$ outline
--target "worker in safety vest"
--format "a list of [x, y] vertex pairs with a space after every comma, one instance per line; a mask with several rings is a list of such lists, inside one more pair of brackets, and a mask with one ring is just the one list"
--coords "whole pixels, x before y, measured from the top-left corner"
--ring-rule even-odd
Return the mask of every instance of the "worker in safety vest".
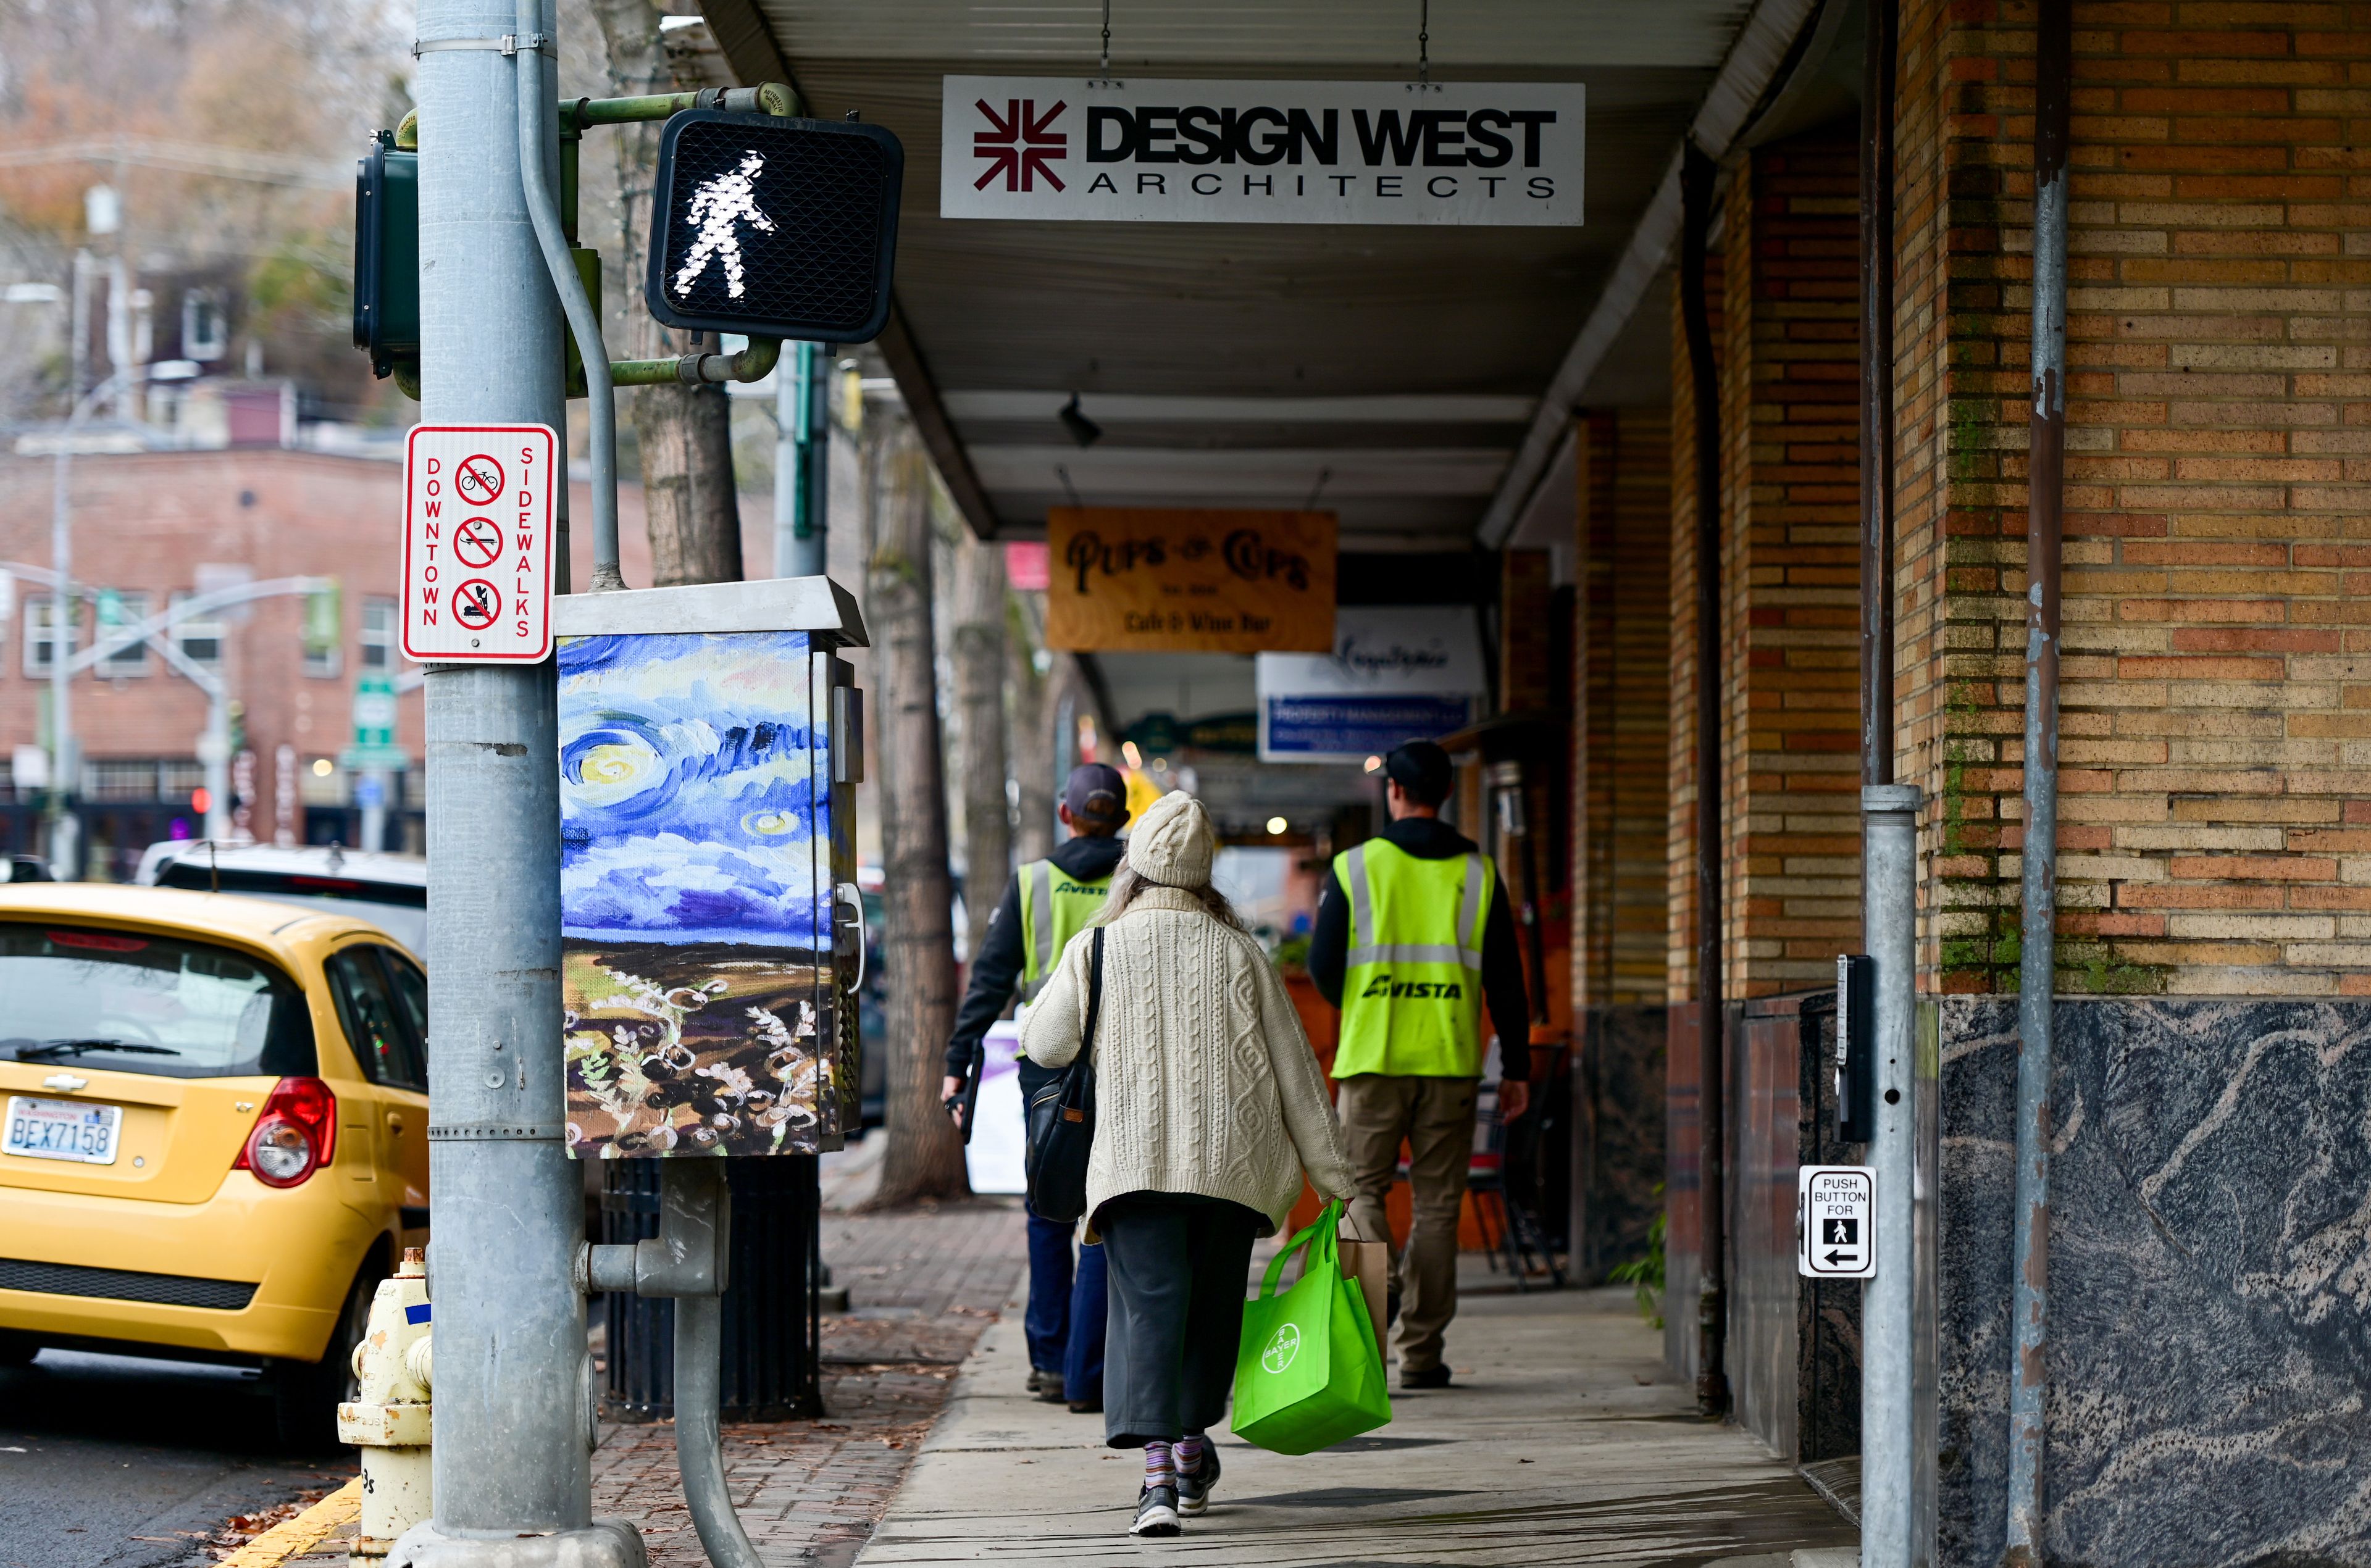
[[[1072, 835], [1047, 859], [1023, 865], [1011, 880], [970, 967], [969, 982], [945, 1055], [944, 1098], [959, 1121], [965, 1081], [984, 1051], [983, 1037], [1015, 996], [1025, 1004], [1049, 977], [1067, 942], [1100, 911], [1126, 847], [1118, 834], [1128, 819], [1127, 783], [1116, 768], [1090, 763], [1072, 770], [1057, 813]], [[1027, 1215], [1030, 1269], [1024, 1334], [1030, 1356], [1029, 1390], [1038, 1398], [1085, 1413], [1102, 1410], [1102, 1367], [1106, 1314], [1106, 1278], [1101, 1245], [1081, 1246], [1073, 1265], [1072, 1225], [1040, 1218]], [[1024, 1059], [1019, 1064], [1024, 1103], [1053, 1073]]]
[[1500, 1111], [1510, 1121], [1527, 1109], [1530, 1071], [1529, 1011], [1512, 916], [1489, 859], [1438, 816], [1452, 786], [1452, 762], [1440, 746], [1418, 740], [1394, 749], [1384, 765], [1390, 824], [1382, 835], [1335, 857], [1307, 955], [1312, 980], [1343, 1015], [1333, 1075], [1338, 1085], [1337, 1108], [1359, 1192], [1351, 1212], [1367, 1238], [1389, 1237], [1385, 1205], [1404, 1140], [1409, 1147], [1414, 1218], [1405, 1259], [1394, 1256], [1389, 1294], [1398, 1314], [1402, 1387], [1444, 1388], [1451, 1377], [1442, 1358], [1445, 1330], [1454, 1315], [1459, 1219], [1474, 1142], [1478, 1086], [1485, 1061], [1484, 1005], [1501, 1043]]

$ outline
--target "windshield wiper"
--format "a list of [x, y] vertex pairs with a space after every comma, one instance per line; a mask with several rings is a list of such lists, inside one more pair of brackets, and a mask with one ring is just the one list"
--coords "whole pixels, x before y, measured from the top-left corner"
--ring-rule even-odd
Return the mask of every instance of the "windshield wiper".
[[176, 1049], [104, 1039], [56, 1040], [38, 1045], [20, 1046], [16, 1053], [18, 1061], [46, 1060], [67, 1055], [79, 1055], [93, 1051], [155, 1055], [178, 1056], [183, 1054]]

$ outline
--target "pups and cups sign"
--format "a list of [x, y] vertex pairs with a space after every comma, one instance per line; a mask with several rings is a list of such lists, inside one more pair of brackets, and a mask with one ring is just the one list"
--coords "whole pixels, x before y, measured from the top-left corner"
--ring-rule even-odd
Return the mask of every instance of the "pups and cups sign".
[[943, 77], [941, 213], [943, 218], [1570, 226], [1583, 223], [1584, 88], [1581, 84], [1447, 83], [1112, 80], [953, 76]]
[[1047, 513], [1050, 562], [1046, 637], [1048, 647], [1077, 651], [1255, 652], [1266, 650], [1326, 650], [1332, 644], [1336, 608], [1336, 521], [1333, 513], [1056, 507]]

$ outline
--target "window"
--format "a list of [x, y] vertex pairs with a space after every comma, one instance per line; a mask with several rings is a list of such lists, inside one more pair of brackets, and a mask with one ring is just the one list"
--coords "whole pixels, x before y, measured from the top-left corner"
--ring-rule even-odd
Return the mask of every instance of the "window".
[[[182, 655], [192, 663], [212, 671], [219, 668], [222, 658], [224, 630], [223, 622], [210, 617], [192, 617], [174, 622], [172, 634]], [[177, 605], [195, 596], [189, 591], [178, 591], [171, 595], [171, 602]]]
[[398, 601], [387, 597], [365, 597], [362, 605], [362, 623], [359, 640], [361, 667], [366, 671], [385, 671], [394, 667], [398, 623]]
[[[98, 635], [102, 639], [137, 626], [149, 617], [149, 596], [144, 593], [123, 593], [102, 589], [98, 597]], [[149, 650], [145, 639], [119, 647], [99, 661], [95, 673], [103, 679], [146, 675], [150, 670]]]
[[202, 762], [192, 759], [167, 759], [158, 764], [159, 795], [166, 801], [178, 803], [187, 801], [192, 794], [205, 785], [205, 768]]
[[52, 627], [53, 595], [32, 595], [24, 601], [24, 669], [27, 675], [46, 674], [52, 671]]
[[193, 289], [184, 292], [182, 302], [182, 358], [202, 362], [213, 362], [222, 359], [229, 347], [227, 319], [219, 292], [209, 289]]
[[[375, 1083], [424, 1091], [427, 1087], [422, 1040], [413, 1028], [411, 1006], [398, 999], [397, 987], [389, 983], [387, 960], [396, 956], [377, 945], [363, 944], [340, 951], [325, 962], [341, 1020], [362, 1070]], [[424, 999], [419, 1010], [424, 1022]]]
[[342, 666], [341, 645], [342, 635], [341, 595], [334, 585], [327, 591], [305, 595], [302, 628], [303, 672], [306, 676], [334, 678], [341, 674]]
[[330, 757], [324, 756], [312, 759], [305, 767], [299, 778], [300, 797], [303, 804], [313, 807], [342, 808], [350, 804], [348, 774]]
[[301, 992], [280, 972], [253, 958], [211, 944], [164, 937], [25, 922], [0, 923], [0, 1056], [56, 1068], [91, 1069], [184, 1078], [260, 1076], [312, 1076], [318, 1071], [308, 1009]]
[[152, 801], [159, 798], [159, 764], [154, 759], [101, 758], [87, 761], [84, 770], [84, 792], [93, 802]]

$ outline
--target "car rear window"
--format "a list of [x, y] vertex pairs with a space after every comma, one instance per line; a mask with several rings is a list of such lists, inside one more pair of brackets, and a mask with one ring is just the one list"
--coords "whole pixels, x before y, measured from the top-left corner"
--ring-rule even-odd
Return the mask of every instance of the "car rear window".
[[246, 1076], [312, 1076], [318, 1070], [309, 1009], [299, 988], [275, 966], [228, 948], [162, 935], [24, 922], [0, 923], [0, 1059], [85, 1066], [180, 1078]]

